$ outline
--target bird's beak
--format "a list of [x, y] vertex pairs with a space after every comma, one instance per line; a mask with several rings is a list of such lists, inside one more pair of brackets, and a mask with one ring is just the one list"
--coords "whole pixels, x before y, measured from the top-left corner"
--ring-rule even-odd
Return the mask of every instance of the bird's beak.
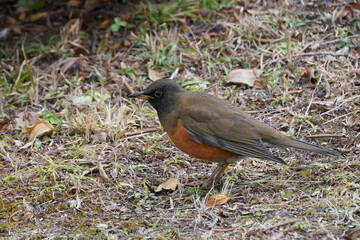
[[136, 93], [130, 94], [127, 96], [130, 98], [138, 98], [148, 100], [146, 99], [151, 99], [152, 97], [148, 95], [145, 95], [144, 92], [134, 92]]

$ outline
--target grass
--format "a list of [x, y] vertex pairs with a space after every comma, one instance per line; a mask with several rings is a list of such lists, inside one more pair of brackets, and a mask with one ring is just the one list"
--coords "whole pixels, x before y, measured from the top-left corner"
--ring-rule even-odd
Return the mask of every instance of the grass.
[[[343, 23], [327, 20], [339, 6], [324, 6], [321, 12], [309, 5], [268, 2], [245, 5], [241, 2], [204, 0], [200, 1], [175, 1], [155, 3], [142, 3], [135, 9], [129, 9], [130, 16], [125, 20], [118, 16], [108, 15], [103, 19], [117, 19], [106, 29], [93, 27], [92, 33], [78, 21], [61, 22], [61, 31], [43, 39], [32, 36], [2, 43], [0, 70], [0, 225], [1, 239], [147, 239], [355, 239], [360, 235], [359, 167], [359, 82], [357, 46], [358, 21]], [[184, 88], [194, 91], [205, 91], [228, 101], [291, 136], [333, 148], [338, 148], [347, 153], [347, 157], [336, 158], [286, 149], [271, 150], [289, 163], [285, 166], [253, 159], [244, 159], [230, 166], [223, 178], [223, 184], [210, 190], [200, 189], [199, 184], [208, 177], [215, 165], [197, 161], [178, 150], [163, 132], [154, 110], [146, 102], [126, 99], [128, 88], [125, 83], [135, 90], [143, 90], [150, 82], [146, 67], [148, 61], [153, 62], [152, 69], [170, 75], [174, 74]], [[254, 68], [264, 70], [260, 79], [264, 89], [254, 89], [247, 86], [225, 84], [227, 73], [238, 68]], [[56, 131], [51, 135], [39, 136], [32, 147], [21, 149], [28, 140], [23, 128], [32, 124], [36, 116], [55, 125]], [[157, 186], [171, 177], [179, 178], [182, 185], [174, 191], [153, 192]], [[211, 207], [204, 204], [207, 197], [218, 193], [232, 196], [227, 204]], [[308, 78], [300, 73], [308, 68], [314, 68], [314, 76]], [[101, 8], [93, 11], [100, 16], [93, 24], [101, 25]], [[111, 9], [120, 11], [123, 7], [115, 4]], [[325, 133], [334, 135], [326, 138], [320, 136]], [[109, 73], [117, 73], [118, 79]]]

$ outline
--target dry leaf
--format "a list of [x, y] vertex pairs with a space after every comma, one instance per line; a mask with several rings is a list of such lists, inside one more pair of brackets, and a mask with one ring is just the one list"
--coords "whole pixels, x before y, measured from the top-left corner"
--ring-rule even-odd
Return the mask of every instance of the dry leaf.
[[360, 11], [360, 1], [358, 0], [358, 1], [350, 3], [344, 6], [339, 12], [336, 16], [336, 19], [340, 18], [340, 21], [343, 23], [350, 22], [354, 20], [355, 18], [355, 14], [354, 10]]
[[7, 127], [11, 121], [10, 119], [1, 119], [0, 117], [0, 131], [6, 131], [8, 128]]
[[11, 215], [11, 220], [15, 222], [16, 222], [20, 221], [21, 217], [22, 216], [16, 215], [12, 216]]
[[215, 206], [224, 204], [228, 202], [231, 198], [232, 197], [227, 195], [221, 194], [215, 194], [217, 195], [213, 195], [207, 198], [206, 197], [205, 203], [206, 205], [211, 206]]
[[24, 9], [22, 9], [19, 15], [18, 19], [23, 22], [24, 20], [25, 22], [26, 17], [26, 13]]
[[207, 42], [209, 42], [211, 39], [211, 37], [209, 33], [207, 32], [206, 32], [202, 35], [202, 39]]
[[67, 3], [68, 7], [79, 7], [80, 6], [82, 1], [80, 0], [69, 0]]
[[264, 87], [261, 83], [260, 81], [256, 80], [255, 81], [253, 87], [254, 88], [259, 89], [263, 89]]
[[241, 84], [245, 84], [251, 87], [258, 88], [263, 88], [263, 86], [258, 79], [262, 72], [261, 70], [257, 69], [237, 69], [232, 71], [231, 71], [226, 79], [226, 81], [230, 83]]
[[307, 67], [303, 69], [300, 73], [300, 77], [304, 78], [309, 80], [315, 77], [315, 71], [313, 67]]
[[169, 178], [168, 180], [160, 184], [155, 191], [155, 192], [159, 192], [163, 190], [172, 190], [174, 191], [180, 183], [179, 179], [177, 178]]
[[105, 29], [109, 27], [112, 23], [113, 21], [109, 19], [107, 19], [103, 20], [99, 25], [98, 28], [101, 29]]
[[12, 16], [7, 16], [6, 19], [6, 23], [10, 25], [14, 25], [19, 24], [16, 18], [10, 17]]
[[33, 219], [34, 213], [34, 212], [29, 210], [29, 211], [26, 212], [21, 218], [21, 220], [26, 221], [31, 219], [32, 217]]
[[100, 7], [105, 4], [105, 1], [99, 0], [86, 0], [84, 4], [84, 7], [86, 11], [91, 11], [95, 9]]
[[37, 137], [43, 134], [48, 133], [52, 133], [55, 129], [49, 122], [41, 120], [38, 120], [33, 126], [24, 128], [26, 129], [24, 130], [29, 134], [28, 141], [21, 149], [25, 148], [30, 147], [36, 138]]
[[189, 30], [189, 28], [186, 22], [187, 19], [185, 17], [183, 18], [179, 18], [178, 16], [177, 21], [181, 22], [181, 30], [185, 32]]
[[121, 43], [119, 42], [115, 42], [111, 44], [110, 43], [109, 48], [112, 50], [116, 50], [120, 48], [121, 47]]
[[130, 41], [125, 39], [123, 42], [124, 47], [128, 47], [127, 48], [131, 46], [131, 42]]
[[315, 109], [325, 111], [327, 111], [333, 108], [334, 107], [332, 102], [328, 101], [315, 101], [311, 103], [310, 108], [311, 110]]
[[126, 21], [127, 22], [131, 21], [132, 15], [130, 13], [126, 12], [127, 13], [122, 13], [117, 16], [123, 21]]
[[353, 9], [360, 10], [360, 0], [358, 0], [358, 1], [347, 4], [350, 5]]
[[28, 32], [43, 32], [49, 29], [49, 27], [45, 26], [39, 26], [35, 27], [23, 27], [22, 29]]
[[150, 79], [154, 81], [164, 78], [166, 74], [163, 72], [158, 72], [154, 70], [151, 69], [151, 68], [153, 64], [153, 62], [148, 62], [147, 65], [148, 75]]
[[29, 17], [28, 22], [33, 22], [38, 21], [38, 20], [47, 18], [48, 14], [47, 12], [41, 12], [33, 14]]
[[300, 78], [307, 80], [308, 80], [312, 83], [314, 84], [318, 81], [317, 80], [315, 76], [315, 69], [312, 67], [308, 67], [304, 68], [300, 73], [299, 72]]

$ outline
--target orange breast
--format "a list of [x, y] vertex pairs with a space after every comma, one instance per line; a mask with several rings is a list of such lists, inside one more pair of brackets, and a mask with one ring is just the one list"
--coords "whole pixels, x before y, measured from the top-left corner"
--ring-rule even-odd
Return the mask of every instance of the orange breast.
[[212, 146], [205, 144], [199, 143], [191, 139], [190, 136], [183, 126], [183, 121], [179, 120], [176, 127], [172, 133], [168, 133], [170, 137], [176, 146], [183, 151], [188, 154], [194, 157], [205, 160], [217, 162], [232, 156], [237, 155], [235, 154], [217, 147]]

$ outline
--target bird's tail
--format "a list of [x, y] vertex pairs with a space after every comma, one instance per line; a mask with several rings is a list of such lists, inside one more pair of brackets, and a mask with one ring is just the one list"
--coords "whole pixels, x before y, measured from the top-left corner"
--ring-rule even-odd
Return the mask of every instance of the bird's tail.
[[305, 142], [295, 139], [293, 139], [286, 136], [283, 137], [285, 137], [287, 141], [277, 139], [269, 142], [272, 144], [278, 146], [282, 146], [296, 148], [298, 149], [311, 151], [322, 154], [327, 155], [339, 156], [342, 155], [341, 153], [335, 150], [328, 148], [309, 143]]

